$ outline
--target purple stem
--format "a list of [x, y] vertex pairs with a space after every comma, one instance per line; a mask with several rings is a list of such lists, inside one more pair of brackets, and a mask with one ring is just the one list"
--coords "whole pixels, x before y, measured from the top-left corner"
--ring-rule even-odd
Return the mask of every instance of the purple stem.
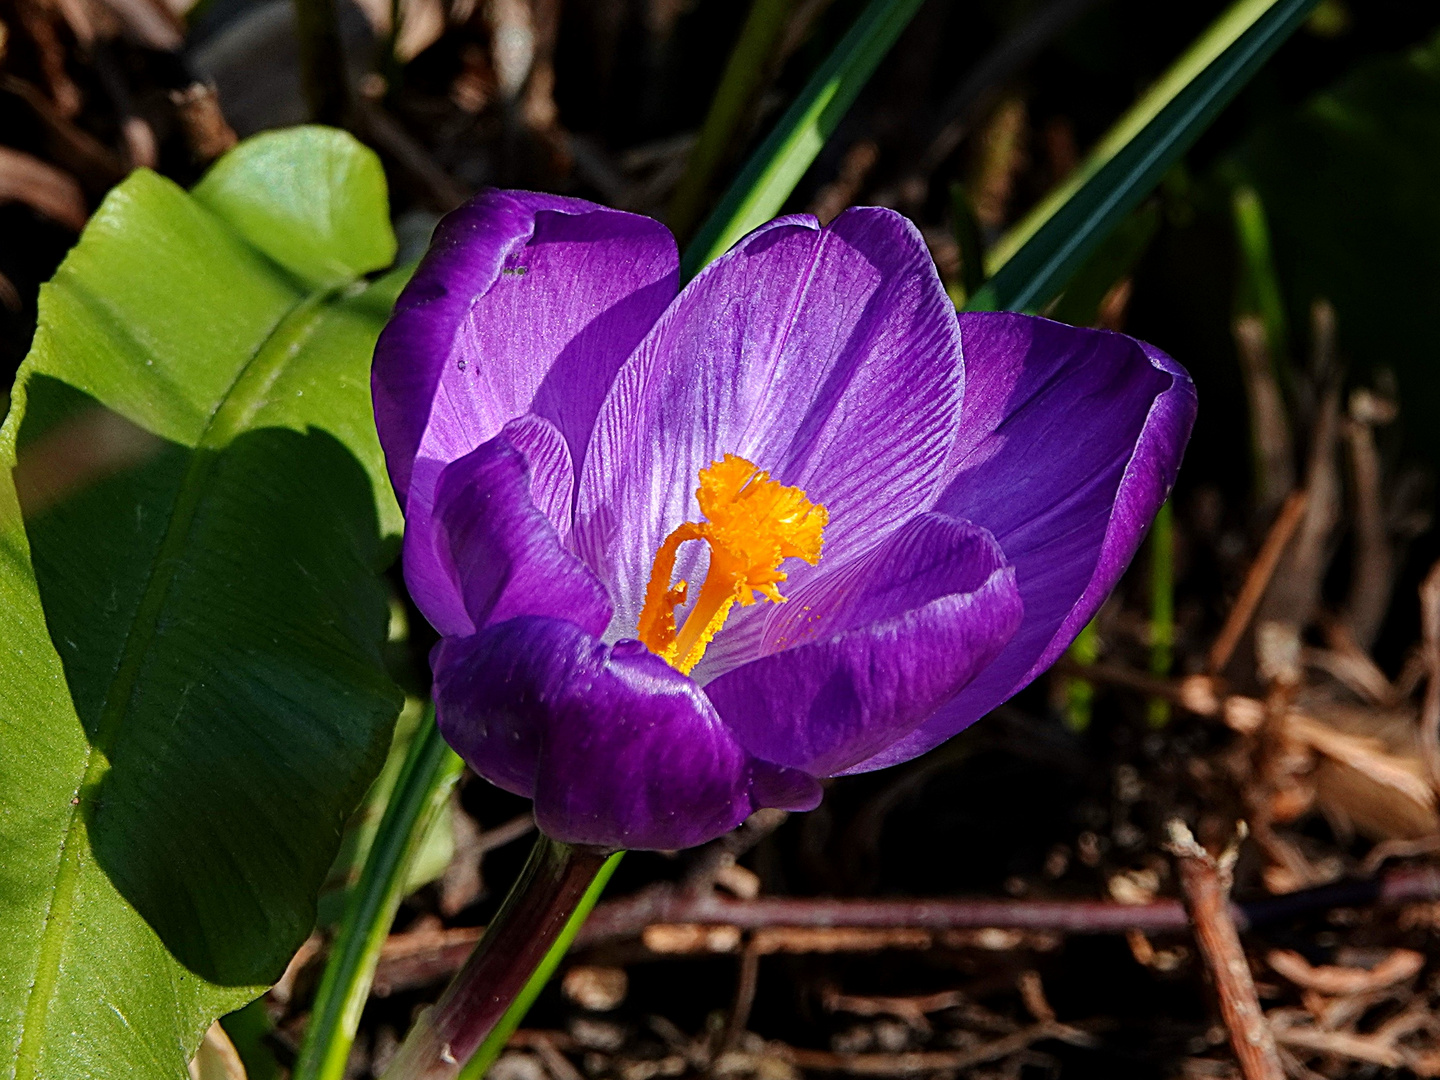
[[563, 844], [539, 834], [524, 869], [475, 949], [436, 1005], [422, 1013], [385, 1074], [385, 1080], [437, 1080], [454, 1077], [499, 1021], [553, 945], [610, 853]]

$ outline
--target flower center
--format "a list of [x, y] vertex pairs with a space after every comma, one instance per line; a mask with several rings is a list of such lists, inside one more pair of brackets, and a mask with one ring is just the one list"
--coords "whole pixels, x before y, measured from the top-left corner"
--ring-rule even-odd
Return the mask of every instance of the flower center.
[[[785, 602], [777, 587], [788, 576], [777, 568], [786, 557], [798, 557], [813, 565], [818, 564], [828, 513], [824, 506], [811, 502], [802, 489], [781, 485], [750, 461], [729, 453], [699, 473], [700, 485], [696, 492], [704, 522], [682, 524], [669, 534], [657, 552], [636, 634], [649, 649], [687, 675], [697, 664], [737, 600], [743, 607], [755, 603], [756, 593], [773, 602]], [[670, 584], [680, 544], [701, 539], [710, 545], [710, 566], [693, 608], [677, 630], [674, 610], [687, 599], [687, 583]]]

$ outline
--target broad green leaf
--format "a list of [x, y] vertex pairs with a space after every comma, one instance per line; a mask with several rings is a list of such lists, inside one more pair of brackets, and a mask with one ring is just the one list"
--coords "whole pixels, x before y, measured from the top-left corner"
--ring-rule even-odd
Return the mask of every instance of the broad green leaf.
[[1148, 194], [1168, 168], [1184, 153], [1251, 77], [1302, 22], [1319, 0], [1237, 0], [1105, 135], [1074, 174], [1001, 239], [988, 258], [989, 281], [967, 304], [972, 309], [1036, 310], [1053, 298], [1110, 230]]
[[682, 274], [688, 278], [754, 228], [775, 217], [876, 68], [919, 8], [922, 0], [871, 0], [849, 31], [815, 73], [760, 147], [756, 150], [686, 250], [682, 263]]
[[[359, 267], [375, 269], [391, 264], [397, 245], [387, 217], [375, 215], [375, 207], [387, 204], [385, 177], [375, 156], [355, 154], [353, 141], [342, 131], [316, 126], [259, 135], [248, 141], [244, 156], [229, 155], [219, 161], [192, 191], [193, 198], [228, 222], [246, 241], [312, 286], [342, 284], [354, 279]], [[314, 198], [317, 191], [333, 193], [331, 198]]]
[[[363, 280], [390, 257], [385, 195], [372, 154], [346, 136], [304, 128], [242, 144], [221, 162], [204, 201], [143, 170], [112, 191], [42, 296], [36, 341], [21, 369], [0, 444], [0, 896], [0, 1077], [180, 1079], [207, 1026], [273, 982], [314, 922], [314, 895], [337, 850], [341, 825], [379, 769], [401, 699], [380, 662], [389, 614], [381, 570], [400, 524], [374, 431], [368, 392], [369, 355], [398, 285]], [[238, 194], [288, 168], [306, 185], [304, 214], [285, 190], [273, 199]], [[345, 223], [327, 234], [296, 235], [321, 222]], [[327, 156], [322, 170], [306, 160], [319, 145]]]

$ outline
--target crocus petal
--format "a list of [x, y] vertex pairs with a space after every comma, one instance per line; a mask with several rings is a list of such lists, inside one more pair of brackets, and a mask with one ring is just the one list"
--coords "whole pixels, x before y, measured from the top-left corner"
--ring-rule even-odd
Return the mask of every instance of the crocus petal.
[[941, 743], [1021, 689], [1052, 664], [1094, 614], [1120, 578], [1173, 485], [1197, 408], [1194, 385], [1181, 367], [1154, 347], [1116, 333], [1078, 329], [1041, 319], [1005, 313], [960, 315], [968, 382], [964, 418], [947, 469], [949, 480], [937, 508], [983, 525], [993, 533], [1015, 569], [1025, 612], [1024, 624], [993, 664], [911, 736], [849, 771], [864, 771], [906, 760]]
[[496, 435], [509, 422], [529, 412], [552, 423], [577, 466], [585, 451], [594, 416], [619, 367], [676, 293], [679, 262], [673, 238], [659, 222], [573, 199], [522, 192], [489, 191], [446, 217], [380, 338], [371, 375], [376, 421], [394, 487], [406, 511], [406, 580], [422, 586], [415, 600], [441, 633], [469, 632], [455, 594], [441, 587], [451, 574], [442, 551], [438, 556], [431, 518], [436, 483], [443, 468]]
[[[522, 615], [543, 615], [568, 619], [592, 634], [602, 633], [611, 618], [611, 606], [603, 586], [591, 571], [564, 547], [554, 525], [536, 503], [553, 503], [557, 489], [568, 499], [571, 474], [563, 440], [547, 422], [531, 420], [508, 424], [501, 434], [446, 467], [439, 479], [434, 517], [445, 552], [468, 624], [447, 633], [467, 634], [480, 627]], [[424, 592], [415, 580], [417, 561], [407, 561], [407, 583], [417, 602]], [[443, 612], [425, 612], [435, 625], [447, 624], [455, 614], [448, 605]], [[532, 453], [526, 456], [514, 443], [523, 437]], [[428, 580], [422, 584], [434, 594], [435, 583]]]
[[[611, 635], [634, 632], [654, 554], [667, 534], [684, 520], [699, 520], [695, 491], [699, 471], [728, 452], [750, 459], [782, 483], [799, 486], [830, 511], [824, 558], [843, 560], [868, 548], [933, 499], [958, 415], [962, 389], [958, 327], [920, 235], [908, 221], [891, 211], [869, 208], [848, 211], [823, 230], [810, 218], [785, 218], [753, 232], [699, 275], [668, 310], [623, 369], [599, 415], [579, 486], [574, 540], [577, 550], [607, 581], [618, 611]], [[677, 563], [679, 575], [692, 579], [704, 557], [699, 545], [689, 545]], [[803, 581], [809, 568], [792, 568], [792, 582]], [[724, 631], [710, 647], [724, 653]]]
[[634, 641], [609, 647], [570, 623], [556, 619], [518, 618], [463, 639], [444, 639], [434, 657], [437, 721], [447, 740], [476, 771], [501, 787], [534, 798], [537, 823], [546, 834], [561, 841], [617, 848], [672, 849], [700, 844], [737, 826], [767, 799], [781, 798], [788, 809], [814, 808], [821, 794], [815, 780], [753, 760], [736, 742], [697, 686]]
[[446, 464], [494, 436], [506, 422], [528, 411], [549, 419], [564, 436], [576, 463], [582, 458], [594, 416], [617, 370], [677, 292], [678, 256], [673, 238], [660, 222], [575, 199], [527, 192], [491, 190], [453, 212], [441, 222], [427, 254], [401, 296], [377, 346], [372, 378], [377, 425], [397, 495], [406, 502], [417, 456]]
[[872, 552], [810, 583], [767, 620], [766, 647], [770, 654], [736, 668], [706, 685], [706, 692], [743, 747], [762, 759], [817, 775], [830, 775], [862, 761], [914, 730], [938, 706], [953, 697], [997, 656], [1020, 624], [1023, 611], [1012, 568], [988, 531], [943, 515], [925, 514], [911, 520]]

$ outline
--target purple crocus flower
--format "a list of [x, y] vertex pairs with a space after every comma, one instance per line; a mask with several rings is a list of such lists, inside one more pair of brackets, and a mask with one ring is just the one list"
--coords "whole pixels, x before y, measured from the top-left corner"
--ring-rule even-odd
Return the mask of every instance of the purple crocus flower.
[[679, 292], [676, 243], [659, 222], [581, 200], [492, 190], [447, 217], [379, 342], [373, 375], [376, 416], [393, 483], [407, 514], [404, 571], [414, 600], [443, 637], [432, 655], [438, 721], [446, 738], [480, 775], [534, 801], [538, 825], [555, 840], [617, 848], [681, 848], [727, 832], [758, 807], [814, 808], [823, 778], [898, 763], [936, 746], [1021, 689], [1059, 656], [1114, 586], [1172, 485], [1196, 410], [1194, 387], [1183, 369], [1159, 350], [1131, 338], [1008, 313], [955, 314], [916, 228], [888, 209], [852, 208], [823, 229], [809, 216], [784, 217], [755, 230]]

